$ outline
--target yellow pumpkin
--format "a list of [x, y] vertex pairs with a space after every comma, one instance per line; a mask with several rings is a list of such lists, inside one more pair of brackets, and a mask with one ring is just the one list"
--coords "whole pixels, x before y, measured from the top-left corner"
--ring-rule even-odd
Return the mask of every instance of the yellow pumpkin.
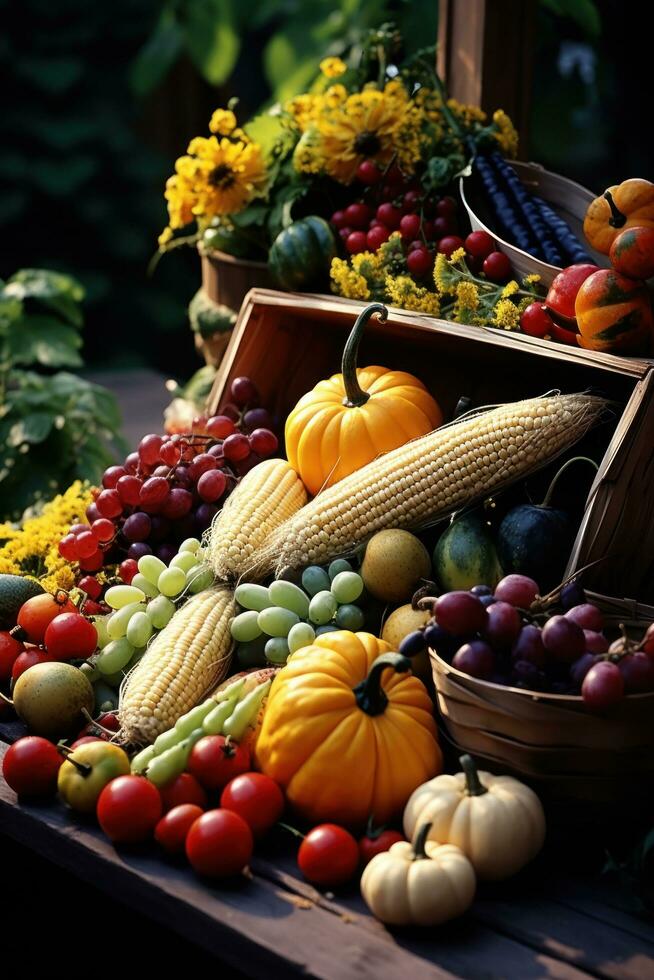
[[441, 775], [416, 789], [406, 805], [403, 821], [405, 835], [410, 839], [424, 824], [430, 824], [429, 839], [458, 846], [471, 862], [479, 878], [490, 880], [499, 880], [514, 874], [535, 857], [542, 847], [545, 836], [545, 818], [540, 800], [531, 789], [513, 777], [493, 775], [485, 771], [478, 772], [471, 757], [466, 755], [459, 758], [463, 771], [454, 775]]
[[442, 756], [438, 743], [432, 703], [422, 682], [410, 674], [410, 659], [389, 651], [388, 645], [370, 634], [336, 631], [319, 636], [313, 644], [292, 654], [272, 685], [261, 731], [256, 746], [256, 764], [281, 785], [291, 806], [305, 819], [313, 823], [331, 821], [356, 827], [364, 825], [372, 813], [379, 824], [396, 818], [415, 787], [442, 770]]
[[587, 210], [583, 227], [584, 233], [590, 245], [599, 252], [608, 255], [614, 240], [623, 229], [633, 226], [654, 227], [654, 184], [647, 180], [639, 178], [632, 178], [610, 187], [600, 196], [593, 200]]
[[383, 323], [387, 317], [387, 309], [377, 302], [369, 306], [359, 315], [344, 348], [341, 373], [321, 381], [299, 401], [286, 420], [285, 437], [287, 457], [312, 496], [370, 462], [381, 454], [397, 448], [412, 439], [424, 435], [441, 424], [443, 417], [440, 408], [421, 382], [411, 374], [378, 366], [356, 369], [357, 353], [364, 326], [375, 312]]

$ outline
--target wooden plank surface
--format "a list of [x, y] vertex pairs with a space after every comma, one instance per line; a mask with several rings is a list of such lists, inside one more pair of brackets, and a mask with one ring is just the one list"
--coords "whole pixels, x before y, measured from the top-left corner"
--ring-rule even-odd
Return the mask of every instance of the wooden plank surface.
[[167, 925], [226, 964], [255, 977], [275, 975], [335, 978], [399, 977], [432, 978], [554, 977], [569, 980], [591, 976], [619, 980], [646, 980], [654, 975], [654, 929], [642, 919], [616, 915], [598, 899], [586, 910], [583, 896], [560, 881], [560, 895], [543, 890], [545, 863], [501, 886], [482, 886], [471, 912], [457, 921], [435, 930], [387, 930], [367, 913], [355, 889], [327, 897], [297, 877], [292, 847], [281, 834], [263, 846], [253, 861], [251, 876], [236, 885], [218, 887], [199, 880], [183, 864], [167, 863], [153, 847], [115, 849], [92, 823], [75, 820], [60, 804], [18, 805], [14, 793], [0, 782], [0, 832], [32, 848], [36, 853]]

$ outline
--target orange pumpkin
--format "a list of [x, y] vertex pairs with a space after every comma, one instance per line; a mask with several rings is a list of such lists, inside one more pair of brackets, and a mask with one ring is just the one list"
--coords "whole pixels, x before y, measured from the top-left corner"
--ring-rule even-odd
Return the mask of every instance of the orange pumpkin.
[[410, 674], [410, 659], [389, 651], [389, 645], [367, 633], [336, 631], [318, 637], [312, 645], [293, 653], [272, 684], [261, 730], [256, 746], [257, 767], [280, 783], [296, 812], [312, 823], [331, 821], [357, 827], [364, 825], [372, 813], [377, 823], [385, 823], [398, 816], [415, 787], [442, 771], [442, 756], [438, 743], [432, 703], [422, 682]]
[[587, 349], [622, 354], [648, 354], [651, 346], [654, 323], [649, 293], [643, 283], [626, 278], [612, 269], [603, 269], [591, 275], [582, 285], [575, 300], [575, 313], [580, 334], [579, 345]]
[[441, 424], [443, 416], [438, 405], [420, 381], [411, 374], [378, 366], [356, 369], [356, 357], [364, 326], [375, 312], [383, 323], [387, 317], [387, 309], [377, 302], [369, 306], [359, 315], [345, 346], [342, 361], [342, 373], [321, 381], [299, 401], [286, 420], [285, 437], [287, 457], [312, 496], [370, 462], [381, 454], [397, 448], [412, 439], [424, 435]]
[[591, 202], [586, 213], [583, 227], [584, 233], [590, 245], [599, 252], [608, 255], [613, 241], [623, 228], [634, 226], [654, 227], [654, 184], [647, 180], [639, 178], [631, 178], [618, 185], [611, 186], [602, 195]]
[[654, 227], [635, 226], [627, 228], [618, 234], [611, 245], [609, 256], [613, 268], [619, 273], [630, 278], [644, 280], [654, 276]]

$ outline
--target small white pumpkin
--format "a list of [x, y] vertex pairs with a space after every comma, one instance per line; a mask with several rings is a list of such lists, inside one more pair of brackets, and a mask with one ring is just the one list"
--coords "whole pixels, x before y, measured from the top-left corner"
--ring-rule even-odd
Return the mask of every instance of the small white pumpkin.
[[443, 923], [463, 913], [471, 904], [475, 893], [476, 881], [472, 865], [459, 848], [452, 845], [441, 845], [427, 840], [430, 827], [428, 823], [420, 828], [413, 844], [403, 841], [393, 844], [388, 851], [376, 855], [364, 869], [361, 880], [361, 893], [372, 913], [381, 921], [389, 925], [414, 925], [431, 926]]
[[463, 771], [454, 775], [440, 775], [417, 788], [408, 800], [403, 819], [405, 836], [410, 839], [418, 827], [430, 822], [429, 839], [456, 845], [467, 855], [480, 879], [499, 880], [513, 875], [537, 855], [543, 844], [545, 836], [545, 818], [540, 800], [530, 788], [511, 776], [497, 776], [484, 771], [478, 772], [471, 757], [465, 754], [460, 760]]

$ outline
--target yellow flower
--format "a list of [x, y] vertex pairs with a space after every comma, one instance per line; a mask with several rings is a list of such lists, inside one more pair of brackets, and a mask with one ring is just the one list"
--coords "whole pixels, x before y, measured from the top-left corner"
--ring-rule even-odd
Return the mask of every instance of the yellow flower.
[[501, 294], [501, 299], [509, 298], [519, 292], [519, 286], [516, 280], [511, 280], [503, 287]]
[[462, 323], [470, 323], [479, 305], [479, 293], [476, 285], [468, 280], [461, 280], [456, 287], [456, 299], [454, 309], [454, 321]]
[[538, 274], [529, 274], [523, 278], [522, 282], [525, 287], [538, 284], [541, 280], [541, 276]]
[[160, 248], [164, 248], [173, 237], [173, 231], [171, 227], [167, 226], [161, 233], [158, 238], [158, 243]]
[[322, 103], [322, 97], [310, 94], [301, 94], [290, 100], [284, 106], [286, 112], [290, 115], [297, 126], [302, 131], [306, 130], [315, 119], [320, 106]]
[[217, 109], [214, 112], [209, 123], [209, 129], [212, 133], [224, 136], [230, 135], [236, 128], [237, 122], [235, 114], [231, 110]]
[[213, 136], [208, 138], [197, 137], [190, 143], [189, 152], [195, 156], [194, 190], [198, 198], [192, 210], [194, 215], [206, 219], [219, 215], [233, 214], [241, 211], [264, 185], [266, 180], [266, 169], [260, 146], [255, 143], [233, 142], [223, 136], [220, 140]]
[[358, 165], [365, 159], [373, 159], [382, 164], [387, 164], [395, 154], [405, 169], [410, 169], [416, 164], [419, 141], [407, 130], [407, 118], [415, 128], [416, 121], [411, 111], [416, 108], [399, 82], [390, 82], [382, 92], [371, 86], [351, 95], [331, 108], [324, 105], [314, 121], [319, 137], [318, 149], [324, 161], [324, 168], [331, 177], [342, 183], [350, 183], [355, 176]]
[[498, 131], [494, 135], [503, 153], [507, 156], [513, 158], [517, 157], [519, 137], [510, 118], [502, 109], [497, 109], [493, 115], [493, 121]]
[[450, 256], [450, 262], [455, 263], [459, 262], [465, 259], [466, 252], [464, 248], [460, 247], [452, 252]]
[[302, 173], [316, 174], [322, 171], [324, 164], [324, 160], [322, 155], [320, 138], [313, 124], [304, 131], [295, 147], [293, 154], [293, 163], [296, 170]]
[[460, 103], [454, 99], [448, 99], [447, 105], [454, 115], [466, 126], [470, 126], [474, 123], [484, 123], [486, 120], [486, 113], [477, 106], [469, 104]]
[[198, 200], [195, 192], [192, 175], [192, 160], [189, 156], [179, 157], [175, 165], [176, 173], [167, 180], [164, 196], [167, 202], [169, 217], [169, 224], [171, 229], [179, 229], [190, 223], [193, 219], [193, 209]]
[[332, 290], [339, 295], [352, 299], [365, 300], [370, 298], [370, 293], [367, 282], [364, 276], [354, 271], [345, 260], [334, 258], [331, 265], [330, 274], [333, 283]]
[[338, 77], [346, 72], [347, 68], [346, 64], [339, 57], [327, 57], [320, 62], [320, 71], [329, 79]]
[[385, 282], [385, 287], [390, 301], [393, 305], [403, 309], [435, 316], [440, 314], [440, 304], [437, 294], [425, 288], [417, 285], [410, 276], [395, 276], [387, 275]]
[[517, 306], [508, 299], [500, 299], [494, 309], [493, 323], [507, 330], [519, 330], [520, 313]]
[[460, 274], [448, 261], [447, 257], [442, 253], [437, 253], [434, 271], [434, 281], [438, 292], [445, 295], [451, 294], [455, 293]]

